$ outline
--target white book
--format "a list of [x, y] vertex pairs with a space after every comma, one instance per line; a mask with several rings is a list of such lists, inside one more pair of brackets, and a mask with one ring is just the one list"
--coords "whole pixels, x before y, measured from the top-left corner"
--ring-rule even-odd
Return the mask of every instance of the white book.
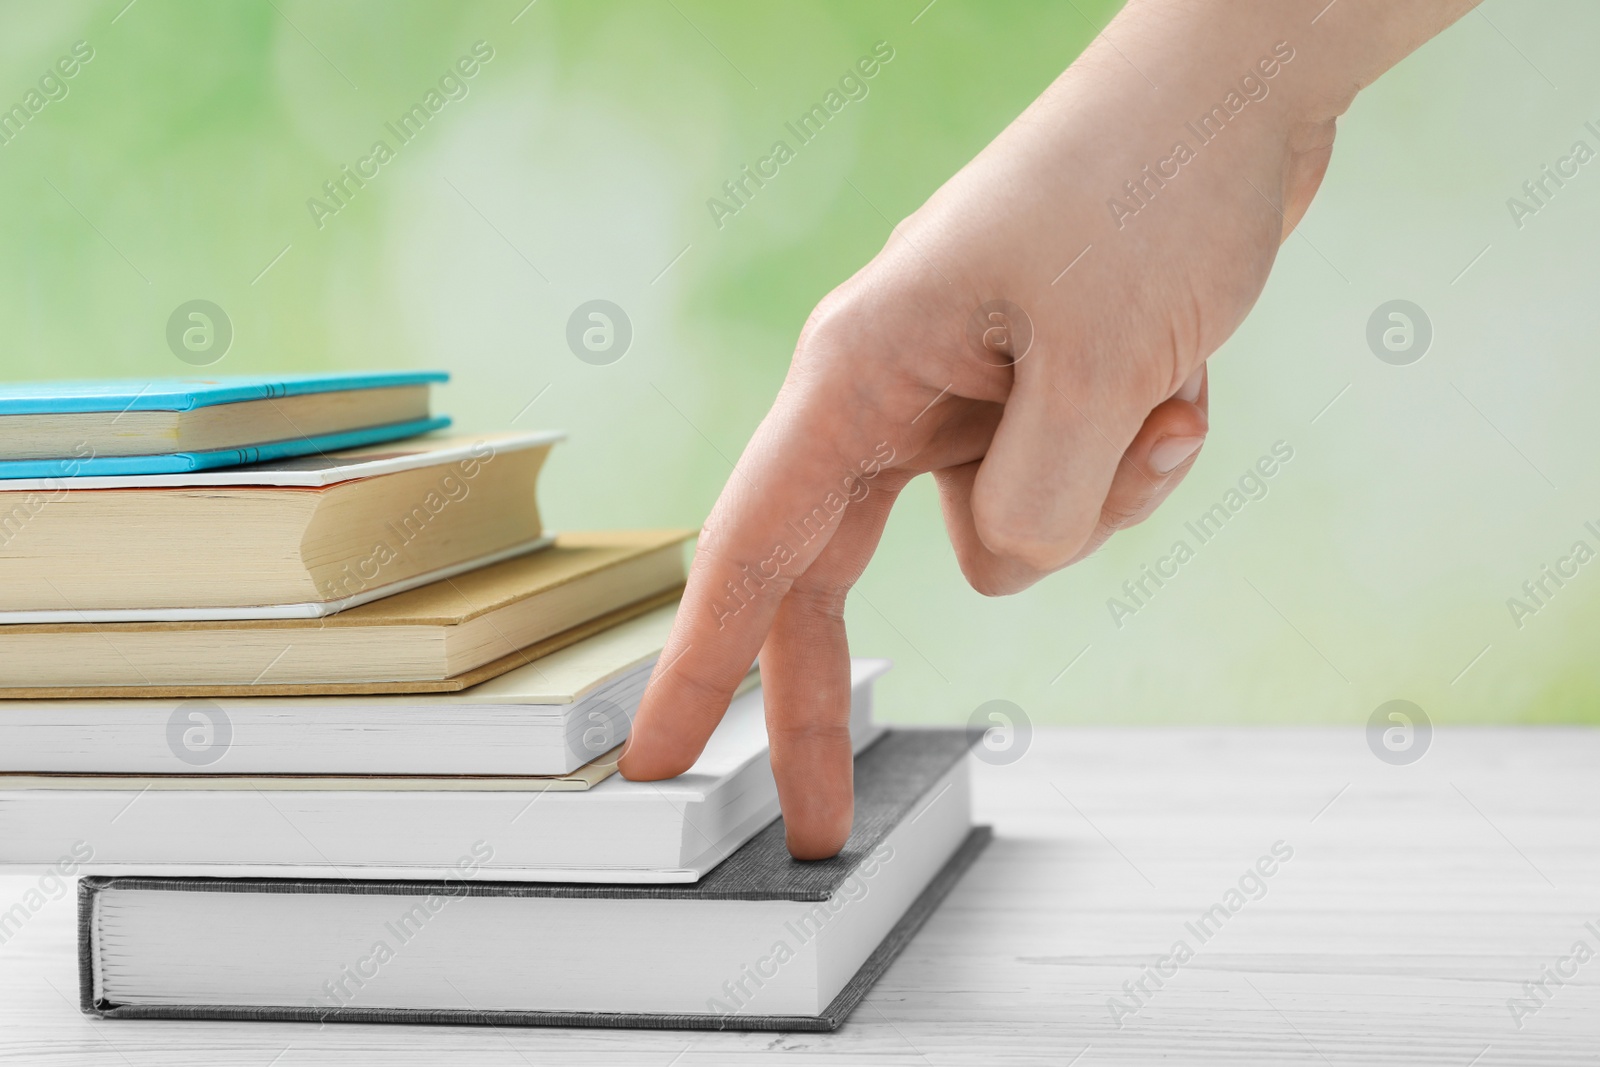
[[[489, 880], [601, 882], [693, 882], [778, 814], [777, 790], [770, 765], [761, 690], [736, 697], [696, 764], [685, 774], [665, 782], [632, 782], [615, 775], [584, 791], [294, 790], [189, 789], [175, 790], [25, 788], [0, 790], [0, 866], [41, 871], [68, 855], [80, 857], [83, 874], [290, 878], [444, 878], [487, 850], [493, 855], [477, 867], [477, 877]], [[871, 721], [871, 683], [890, 666], [883, 659], [852, 662], [851, 728], [857, 752], [877, 736]]]
[[970, 828], [967, 739], [962, 731], [893, 730], [856, 759], [856, 824], [842, 852], [831, 861], [797, 862], [786, 853], [782, 823], [771, 824], [698, 884], [683, 886], [553, 885], [483, 882], [474, 860], [446, 881], [203, 880], [146, 876], [85, 879], [79, 894], [82, 1010], [109, 1019], [181, 1018], [331, 1022], [825, 1030], [839, 1026], [982, 850], [988, 830]]

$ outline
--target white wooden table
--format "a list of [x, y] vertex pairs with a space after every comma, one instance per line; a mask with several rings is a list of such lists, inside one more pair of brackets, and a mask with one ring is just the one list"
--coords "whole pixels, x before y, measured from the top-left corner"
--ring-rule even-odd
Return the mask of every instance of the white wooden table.
[[[1600, 1063], [1600, 731], [1576, 730], [1439, 730], [1419, 763], [1392, 767], [1372, 755], [1360, 730], [1042, 731], [1020, 762], [998, 768], [978, 764], [978, 817], [995, 825], [999, 838], [845, 1027], [832, 1035], [798, 1035], [264, 1024], [92, 1022], [77, 1013], [73, 898], [48, 906], [0, 950], [0, 1062], [35, 1065], [330, 1064], [736, 1064], [767, 1051], [792, 1063], [837, 1059], [878, 1064], [1326, 1064], [1555, 1065]], [[1293, 854], [1244, 902], [1203, 942], [1190, 927], [1280, 840]], [[1538, 1005], [1522, 989], [1582, 940], [1598, 953]], [[1156, 986], [1145, 971], [1183, 940], [1194, 953]], [[0, 911], [19, 899], [35, 879], [0, 878]], [[1140, 1009], [1113, 1023], [1110, 997]], [[1148, 993], [1135, 1002], [1122, 987], [1143, 978]], [[1507, 1001], [1516, 996], [1528, 1007], [1517, 1026]]]

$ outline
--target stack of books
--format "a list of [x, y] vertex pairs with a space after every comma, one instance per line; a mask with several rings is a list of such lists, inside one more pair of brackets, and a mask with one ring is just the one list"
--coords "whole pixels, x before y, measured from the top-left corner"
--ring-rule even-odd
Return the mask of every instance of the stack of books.
[[[872, 688], [886, 661], [853, 660], [851, 727], [856, 749], [856, 830], [838, 858], [803, 864], [786, 855], [758, 676], [752, 670], [694, 768], [670, 782], [632, 783], [614, 774], [636, 707], [665, 644], [684, 582], [687, 529], [553, 534], [543, 527], [534, 484], [559, 433], [448, 434], [428, 395], [442, 373], [0, 386], [0, 866], [79, 877], [81, 1006], [98, 1017], [822, 1029], [838, 1026], [986, 844], [988, 830], [971, 826], [963, 732], [882, 730], [871, 722]], [[26, 899], [0, 918], [0, 943], [34, 908]]]

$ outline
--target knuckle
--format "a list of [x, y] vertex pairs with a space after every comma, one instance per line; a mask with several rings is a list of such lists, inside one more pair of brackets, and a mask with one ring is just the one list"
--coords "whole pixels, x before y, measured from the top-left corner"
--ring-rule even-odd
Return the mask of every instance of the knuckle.
[[962, 553], [958, 559], [963, 574], [973, 590], [986, 597], [1001, 597], [1019, 592], [1033, 584], [1043, 576], [1041, 572], [1025, 568], [980, 549], [976, 552]]
[[848, 723], [802, 719], [796, 721], [786, 720], [768, 724], [769, 734], [779, 741], [778, 748], [788, 747], [791, 751], [796, 747], [849, 750], [852, 740]]
[[[736, 679], [731, 685], [722, 679], [712, 680], [699, 673], [680, 672], [675, 675], [674, 682], [680, 691], [679, 696], [685, 705], [711, 710], [719, 714], [722, 709], [718, 705], [725, 705], [729, 694], [738, 683]], [[666, 670], [671, 671], [670, 664]]]
[[1097, 536], [1102, 541], [1112, 533], [1133, 527], [1144, 521], [1153, 510], [1154, 497], [1149, 494], [1135, 498], [1123, 499], [1116, 498], [1108, 499], [1103, 508]]
[[1068, 539], [1050, 536], [1036, 529], [1014, 523], [990, 521], [986, 523], [981, 517], [976, 521], [979, 535], [984, 544], [998, 556], [1035, 572], [1046, 573], [1061, 569], [1072, 557], [1083, 538]]
[[975, 571], [966, 571], [966, 578], [973, 589], [981, 595], [992, 598], [1008, 595], [1015, 591], [1011, 583], [1003, 581], [997, 575], [986, 569], [979, 569]]
[[847, 339], [859, 336], [863, 325], [872, 318], [858, 287], [847, 281], [828, 293], [812, 310], [801, 330], [796, 347], [796, 358], [811, 360], [847, 347]]
[[785, 598], [786, 606], [809, 618], [839, 620], [843, 618], [845, 603], [849, 589], [847, 585], [826, 581], [803, 578], [791, 585]]
[[651, 686], [666, 685], [670, 692], [669, 704], [680, 714], [688, 717], [684, 721], [705, 721], [713, 726], [719, 721], [729, 705], [732, 695], [749, 670], [750, 660], [731, 657], [716, 664], [692, 665], [678, 662], [687, 656], [671, 660], [658, 660], [652, 672]]
[[1106, 533], [1107, 537], [1116, 532], [1132, 529], [1146, 521], [1154, 512], [1154, 507], [1148, 503], [1143, 506], [1124, 513], [1108, 516], [1106, 524], [1107, 529]]

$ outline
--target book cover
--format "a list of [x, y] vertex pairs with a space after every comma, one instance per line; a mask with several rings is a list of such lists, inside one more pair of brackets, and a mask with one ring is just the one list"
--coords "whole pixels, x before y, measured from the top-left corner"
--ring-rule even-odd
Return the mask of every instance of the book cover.
[[0, 461], [0, 479], [70, 479], [83, 476], [121, 476], [189, 473], [335, 451], [418, 436], [448, 427], [452, 421], [447, 415], [430, 418], [270, 442], [243, 448], [232, 448], [203, 452], [181, 452], [149, 455]]
[[60, 492], [94, 489], [218, 488], [244, 486], [321, 488], [342, 482], [482, 458], [486, 451], [495, 455], [555, 444], [567, 436], [561, 430], [422, 437], [399, 445], [385, 442], [222, 469], [180, 473], [128, 475], [75, 475], [69, 483], [60, 478], [11, 479], [0, 485], [0, 492]]
[[[73, 636], [90, 640], [96, 648], [114, 648], [121, 634], [170, 633], [173, 641], [197, 632], [236, 634], [246, 642], [256, 630], [284, 631], [283, 641], [310, 647], [321, 634], [345, 628], [389, 627], [446, 629], [462, 626], [491, 613], [540, 598], [574, 599], [568, 590], [624, 568], [645, 565], [654, 554], [670, 551], [695, 533], [681, 529], [560, 534], [549, 547], [324, 616], [214, 620], [189, 619], [106, 622], [20, 622], [0, 627], [0, 665], [23, 640]], [[396, 681], [275, 681], [258, 679], [255, 683], [18, 685], [14, 674], [7, 684], [0, 682], [0, 699], [187, 698], [229, 696], [291, 696], [393, 693], [447, 693], [465, 690], [678, 600], [682, 587], [681, 555], [669, 582], [632, 591], [617, 589], [613, 603], [571, 608], [576, 622], [525, 645], [507, 644], [502, 654], [449, 678]]]
[[[457, 897], [537, 898], [541, 897], [636, 900], [828, 902], [899, 825], [917, 820], [939, 797], [914, 811], [919, 802], [969, 749], [965, 732], [952, 730], [898, 730], [889, 732], [856, 758], [856, 822], [845, 848], [833, 860], [796, 862], [787, 853], [782, 819], [777, 819], [696, 883], [663, 885], [385, 881], [86, 877], [79, 885], [80, 1006], [85, 1013], [107, 1019], [225, 1019], [259, 1021], [433, 1023], [437, 1024], [825, 1031], [839, 1027], [977, 858], [991, 837], [988, 827], [974, 828], [830, 1003], [819, 1015], [665, 1014], [406, 1008], [294, 1005], [121, 1004], [103, 995], [96, 939], [96, 898], [113, 890], [240, 894], [373, 894], [406, 897], [446, 891]], [[625, 961], [599, 960], [597, 966], [625, 965]]]
[[24, 414], [61, 414], [139, 411], [185, 411], [207, 406], [308, 394], [448, 382], [448, 373], [436, 371], [189, 377], [158, 379], [95, 379], [0, 383], [0, 416]]

